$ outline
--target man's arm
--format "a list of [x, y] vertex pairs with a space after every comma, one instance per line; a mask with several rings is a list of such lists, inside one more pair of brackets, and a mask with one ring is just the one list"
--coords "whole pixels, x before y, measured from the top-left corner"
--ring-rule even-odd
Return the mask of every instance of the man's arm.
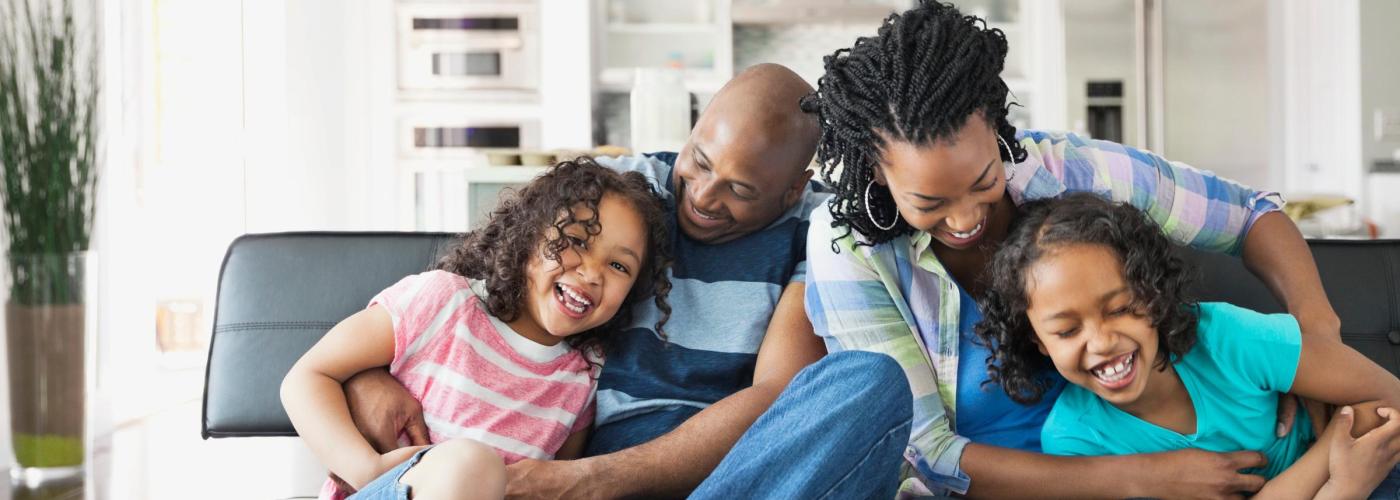
[[506, 496], [514, 498], [617, 497], [637, 496], [656, 497], [682, 497], [699, 485], [720, 462], [742, 435], [773, 403], [798, 371], [822, 357], [826, 351], [820, 339], [814, 335], [803, 306], [804, 283], [794, 282], [785, 287], [759, 350], [752, 386], [735, 393], [700, 412], [672, 431], [650, 442], [610, 454], [570, 461], [522, 461], [508, 467], [509, 479]]

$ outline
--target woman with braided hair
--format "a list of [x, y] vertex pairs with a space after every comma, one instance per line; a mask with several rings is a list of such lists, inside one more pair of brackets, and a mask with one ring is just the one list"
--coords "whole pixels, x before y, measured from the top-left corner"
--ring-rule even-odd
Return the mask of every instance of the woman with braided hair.
[[[983, 497], [1233, 497], [1258, 490], [1264, 478], [1236, 471], [1262, 465], [1263, 456], [1255, 452], [1214, 453], [1197, 450], [1119, 457], [1059, 457], [1040, 454], [1040, 428], [1065, 381], [1051, 370], [1026, 382], [1046, 388], [1040, 405], [1019, 405], [988, 378], [989, 350], [973, 340], [981, 312], [974, 300], [986, 287], [979, 277], [1019, 216], [1019, 204], [1074, 192], [1089, 192], [1142, 209], [1175, 243], [1238, 255], [1297, 319], [1304, 334], [1339, 340], [1339, 320], [1323, 291], [1312, 256], [1297, 229], [1279, 210], [1283, 201], [1275, 192], [1257, 191], [1143, 150], [1068, 134], [1016, 129], [1007, 120], [1008, 88], [1000, 76], [1008, 46], [1002, 32], [935, 0], [922, 0], [916, 8], [887, 19], [876, 34], [826, 57], [818, 90], [802, 100], [803, 110], [818, 115], [822, 128], [817, 157], [834, 196], [828, 207], [814, 211], [808, 236], [807, 313], [830, 349], [886, 352], [903, 366], [913, 392], [912, 434], [905, 454], [915, 478], [904, 487]], [[1277, 435], [1284, 436], [1295, 420], [1296, 404], [1282, 406]]]

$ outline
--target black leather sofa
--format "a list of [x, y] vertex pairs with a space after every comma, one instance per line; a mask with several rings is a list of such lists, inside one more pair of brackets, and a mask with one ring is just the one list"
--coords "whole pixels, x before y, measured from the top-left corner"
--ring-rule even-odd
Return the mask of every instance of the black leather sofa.
[[[280, 381], [295, 360], [337, 322], [363, 307], [373, 295], [404, 276], [430, 269], [440, 252], [453, 242], [451, 233], [281, 233], [246, 235], [234, 241], [227, 252], [219, 280], [217, 303], [205, 385], [202, 431], [203, 438], [296, 435], [279, 401]], [[1394, 373], [1400, 373], [1400, 241], [1309, 241], [1331, 303], [1342, 319], [1342, 339]], [[1204, 279], [1200, 290], [1203, 300], [1221, 300], [1262, 311], [1282, 311], [1267, 289], [1233, 257], [1192, 252], [1190, 258], [1201, 265]]]

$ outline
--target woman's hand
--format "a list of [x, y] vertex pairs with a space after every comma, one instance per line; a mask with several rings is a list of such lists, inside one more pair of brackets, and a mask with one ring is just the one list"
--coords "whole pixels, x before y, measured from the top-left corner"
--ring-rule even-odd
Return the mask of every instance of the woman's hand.
[[1322, 436], [1329, 444], [1329, 479], [1318, 494], [1318, 498], [1364, 498], [1384, 479], [1400, 460], [1400, 412], [1391, 408], [1380, 408], [1375, 411], [1387, 420], [1384, 424], [1357, 438], [1351, 436], [1352, 425], [1355, 417], [1352, 407], [1348, 406], [1340, 410]]
[[1256, 492], [1266, 483], [1262, 476], [1240, 473], [1241, 469], [1264, 467], [1267, 463], [1266, 458], [1258, 452], [1246, 451], [1219, 453], [1195, 449], [1185, 449], [1148, 455], [1152, 459], [1149, 465], [1150, 477], [1157, 478], [1152, 486], [1140, 496], [1168, 498], [1243, 498]]

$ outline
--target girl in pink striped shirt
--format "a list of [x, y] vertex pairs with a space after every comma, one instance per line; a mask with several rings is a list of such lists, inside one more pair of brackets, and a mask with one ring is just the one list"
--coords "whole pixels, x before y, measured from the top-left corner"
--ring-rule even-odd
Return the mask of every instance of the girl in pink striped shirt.
[[[281, 399], [298, 434], [332, 472], [360, 491], [353, 498], [502, 498], [505, 485], [505, 465], [523, 459], [576, 458], [583, 448], [593, 417], [595, 382], [609, 336], [630, 320], [631, 303], [652, 298], [663, 313], [657, 324], [658, 332], [667, 315], [669, 222], [650, 184], [639, 172], [619, 173], [584, 158], [559, 164], [499, 204], [484, 227], [466, 234], [463, 242], [438, 264], [439, 269], [405, 278], [374, 297], [367, 308], [336, 325], [294, 365], [282, 384]], [[403, 447], [380, 455], [353, 425], [341, 384], [359, 371], [385, 366], [422, 404], [432, 446]], [[328, 481], [321, 498], [339, 498], [345, 495]]]

